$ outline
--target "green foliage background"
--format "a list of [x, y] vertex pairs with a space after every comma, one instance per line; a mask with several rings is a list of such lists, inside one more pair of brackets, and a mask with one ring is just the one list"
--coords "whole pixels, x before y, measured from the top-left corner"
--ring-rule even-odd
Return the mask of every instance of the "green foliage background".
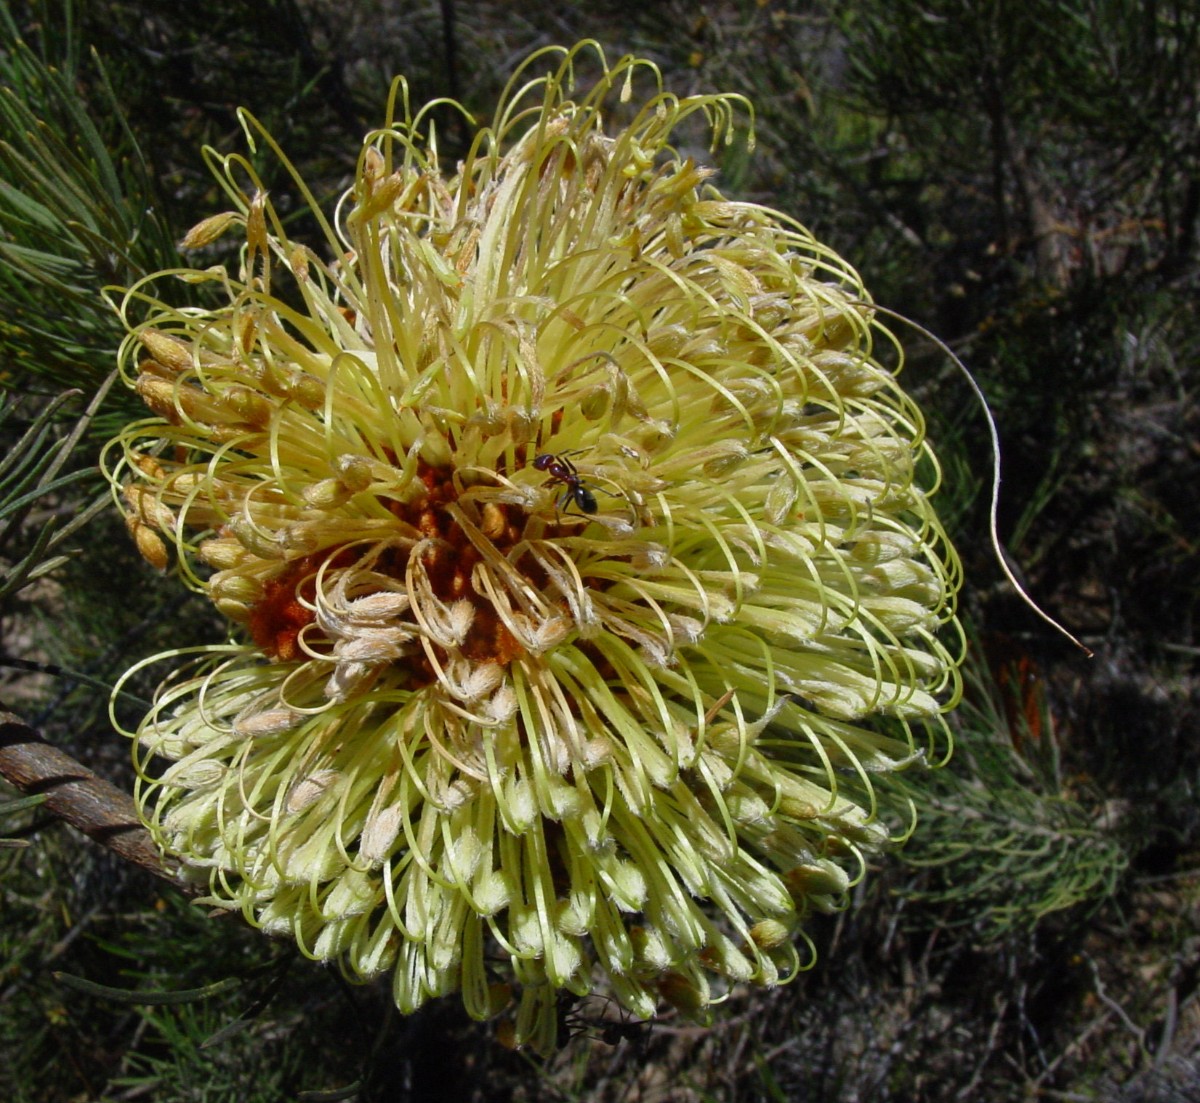
[[[929, 414], [949, 478], [947, 509], [967, 571], [966, 607], [975, 635], [957, 757], [945, 771], [902, 778], [894, 797], [917, 804], [922, 824], [904, 851], [880, 865], [843, 914], [813, 925], [823, 955], [811, 973], [777, 993], [738, 993], [713, 1028], [624, 1025], [602, 999], [562, 1008], [569, 1045], [543, 1065], [506, 1051], [449, 1005], [400, 1020], [383, 989], [355, 989], [234, 923], [213, 920], [0, 788], [0, 874], [0, 1097], [13, 1100], [618, 1100], [1181, 1100], [1200, 1097], [1197, 551], [1200, 155], [1200, 9], [1186, 0], [794, 0], [480, 3], [388, 0], [0, 0], [0, 694], [3, 704], [105, 778], [128, 784], [128, 748], [109, 730], [105, 689], [131, 660], [177, 641], [180, 623], [211, 640], [220, 626], [142, 564], [103, 499], [94, 454], [115, 423], [139, 411], [127, 394], [103, 390], [122, 331], [98, 291], [177, 262], [174, 240], [222, 205], [198, 149], [241, 147], [234, 109], [246, 105], [268, 125], [320, 194], [337, 194], [397, 72], [408, 76], [417, 102], [451, 94], [485, 117], [515, 61], [537, 46], [587, 37], [656, 59], [675, 91], [723, 89], [748, 94], [758, 111], [758, 152], [727, 154], [721, 188], [790, 212], [859, 267], [877, 300], [938, 332], [968, 363], [991, 400], [1006, 445], [1001, 529], [1031, 591], [1097, 652], [1090, 662], [1043, 627], [1004, 586], [987, 542], [983, 495], [990, 463], [981, 416], [940, 353], [913, 333], [906, 379]], [[96, 984], [139, 991], [142, 1002], [121, 1002]], [[447, 117], [446, 150], [463, 140]]]

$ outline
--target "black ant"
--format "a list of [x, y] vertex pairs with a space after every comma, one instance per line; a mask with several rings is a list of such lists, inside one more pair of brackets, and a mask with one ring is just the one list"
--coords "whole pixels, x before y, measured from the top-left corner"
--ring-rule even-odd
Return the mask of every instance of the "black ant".
[[566, 488], [556, 504], [556, 508], [565, 513], [573, 502], [582, 513], [590, 515], [597, 512], [598, 504], [594, 494], [585, 484], [576, 467], [564, 454], [541, 453], [534, 458], [532, 467], [549, 475], [549, 482], [561, 482]]
[[588, 1014], [587, 1010], [598, 1002], [613, 1004], [611, 997], [597, 995], [581, 997], [565, 993], [559, 996], [557, 1003], [557, 1016], [560, 1044], [564, 1047], [577, 1038], [584, 1037], [615, 1047], [624, 1039], [640, 1050], [644, 1050], [654, 1023], [635, 1019], [618, 1006], [618, 1018], [610, 1018], [601, 1014]]

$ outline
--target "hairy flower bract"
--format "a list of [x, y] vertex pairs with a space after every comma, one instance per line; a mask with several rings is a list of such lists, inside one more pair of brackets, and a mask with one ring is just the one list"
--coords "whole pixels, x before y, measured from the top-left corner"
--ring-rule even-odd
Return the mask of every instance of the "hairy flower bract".
[[[958, 697], [957, 563], [916, 472], [937, 476], [918, 410], [896, 381], [900, 353], [852, 269], [783, 214], [725, 198], [671, 143], [706, 126], [715, 148], [735, 137], [739, 97], [670, 95], [649, 63], [628, 58], [608, 68], [592, 46], [531, 57], [452, 174], [442, 167], [428, 110], [412, 114], [399, 81], [383, 128], [367, 137], [352, 185], [329, 220], [259, 124], [243, 116], [250, 144], [274, 151], [309, 211], [312, 239], [293, 237], [246, 157], [210, 154], [231, 206], [191, 230], [183, 245], [202, 251], [235, 231], [245, 236], [236, 263], [160, 275], [124, 294], [126, 373], [154, 416], [127, 427], [109, 451], [109, 471], [137, 546], [158, 567], [173, 561], [235, 626], [229, 643], [184, 650], [136, 733], [140, 808], [161, 846], [210, 887], [207, 899], [363, 979], [388, 972], [401, 1010], [458, 990], [472, 1016], [492, 1016], [514, 999], [517, 1040], [551, 1045], [557, 997], [601, 984], [635, 1015], [650, 1016], [661, 998], [697, 1016], [734, 981], [776, 984], [802, 968], [798, 923], [808, 910], [834, 908], [888, 833], [873, 780], [943, 746], [943, 713]], [[169, 305], [173, 277], [216, 287], [224, 304], [206, 311]], [[573, 68], [600, 60], [600, 78], [577, 93]]]

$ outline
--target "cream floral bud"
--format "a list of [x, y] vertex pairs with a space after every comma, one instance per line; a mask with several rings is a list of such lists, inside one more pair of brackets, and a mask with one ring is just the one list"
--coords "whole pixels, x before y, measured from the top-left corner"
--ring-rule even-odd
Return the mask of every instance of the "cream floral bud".
[[175, 373], [187, 371], [192, 365], [191, 356], [186, 342], [149, 328], [139, 332], [139, 339], [155, 363]]
[[791, 936], [791, 932], [788, 926], [776, 920], [763, 920], [752, 927], [749, 933], [752, 940], [758, 947], [768, 950], [776, 949], [785, 943]]
[[155, 568], [161, 571], [169, 567], [170, 557], [163, 541], [151, 527], [132, 515], [126, 515], [125, 519], [126, 527], [133, 539], [140, 555]]
[[190, 229], [180, 242], [179, 247], [184, 250], [201, 248], [215, 241], [234, 225], [245, 222], [245, 217], [237, 212], [224, 212], [206, 218]]
[[[670, 95], [650, 63], [626, 58], [577, 93], [570, 78], [583, 47], [538, 53], [515, 75], [498, 114], [451, 176], [442, 169], [427, 115], [390, 117], [370, 138], [333, 222], [314, 209], [325, 243], [294, 243], [242, 157], [222, 163], [237, 213], [196, 233], [245, 224], [242, 271], [192, 273], [229, 293], [229, 304], [205, 313], [173, 308], [148, 284], [129, 292], [125, 365], [156, 418], [129, 426], [110, 452], [110, 471], [135, 530], [160, 531], [181, 556], [182, 575], [239, 625], [239, 641], [210, 648], [166, 681], [135, 736], [146, 820], [167, 852], [211, 877], [211, 899], [364, 978], [388, 971], [401, 1010], [458, 989], [471, 1015], [492, 1015], [511, 991], [517, 1041], [553, 1045], [556, 995], [602, 983], [635, 1015], [651, 1015], [661, 999], [697, 1017], [733, 983], [778, 984], [800, 968], [791, 932], [806, 912], [838, 907], [891, 826], [876, 816], [878, 780], [935, 750], [958, 692], [957, 563], [916, 474], [927, 447], [919, 412], [874, 350], [895, 348], [852, 270], [784, 215], [718, 195], [710, 172], [673, 152], [707, 122], [716, 147], [733, 139], [738, 97]], [[252, 142], [280, 151], [248, 116]], [[625, 96], [621, 128], [606, 113]]]

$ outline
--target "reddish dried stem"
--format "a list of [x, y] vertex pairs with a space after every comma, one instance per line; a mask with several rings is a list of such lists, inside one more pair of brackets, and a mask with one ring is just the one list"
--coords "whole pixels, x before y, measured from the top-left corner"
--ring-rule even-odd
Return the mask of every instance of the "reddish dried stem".
[[166, 865], [150, 834], [139, 821], [134, 803], [130, 796], [42, 739], [39, 734], [10, 712], [0, 710], [0, 775], [26, 794], [45, 794], [44, 806], [52, 815], [66, 822], [120, 857], [188, 892]]

